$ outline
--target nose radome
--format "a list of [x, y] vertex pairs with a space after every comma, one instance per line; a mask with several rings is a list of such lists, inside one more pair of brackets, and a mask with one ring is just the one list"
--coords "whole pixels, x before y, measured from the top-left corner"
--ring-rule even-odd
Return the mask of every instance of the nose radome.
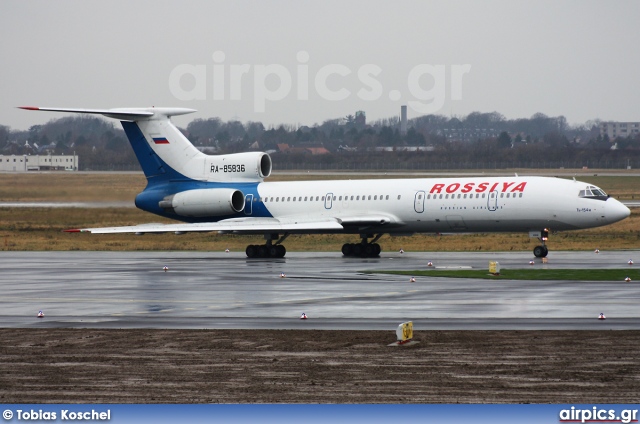
[[606, 205], [606, 219], [611, 222], [616, 222], [624, 219], [631, 215], [630, 209], [626, 206], [617, 200], [609, 198]]

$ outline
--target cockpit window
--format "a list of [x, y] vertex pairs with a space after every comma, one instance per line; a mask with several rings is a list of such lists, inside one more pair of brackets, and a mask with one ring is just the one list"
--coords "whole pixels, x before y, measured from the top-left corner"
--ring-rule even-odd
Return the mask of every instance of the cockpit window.
[[579, 197], [585, 198], [589, 198], [601, 200], [605, 200], [609, 197], [608, 196], [603, 190], [595, 186], [587, 186], [586, 189], [582, 190], [579, 191]]

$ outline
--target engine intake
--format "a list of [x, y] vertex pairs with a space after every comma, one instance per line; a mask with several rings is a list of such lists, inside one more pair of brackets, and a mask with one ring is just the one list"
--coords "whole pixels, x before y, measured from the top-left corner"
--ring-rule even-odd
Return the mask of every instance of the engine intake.
[[263, 179], [271, 175], [272, 167], [272, 162], [270, 157], [267, 153], [259, 152], [247, 152], [234, 154], [211, 156], [207, 156], [205, 164], [205, 179], [209, 181], [229, 181], [248, 180], [255, 181]]
[[198, 189], [181, 192], [165, 197], [158, 205], [168, 213], [182, 216], [193, 217], [223, 216], [241, 212], [245, 206], [245, 199], [244, 195], [241, 191], [233, 189]]

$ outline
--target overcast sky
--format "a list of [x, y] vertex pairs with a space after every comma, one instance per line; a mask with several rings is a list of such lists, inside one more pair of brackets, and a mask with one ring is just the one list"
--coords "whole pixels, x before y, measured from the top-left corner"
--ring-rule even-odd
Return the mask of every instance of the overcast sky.
[[197, 109], [198, 113], [173, 119], [180, 126], [195, 118], [219, 117], [224, 120], [261, 121], [266, 125], [283, 124], [311, 125], [364, 110], [368, 121], [398, 115], [402, 104], [409, 104], [409, 119], [428, 113], [462, 116], [474, 111], [503, 113], [507, 118], [529, 117], [538, 111], [551, 116], [564, 115], [572, 125], [592, 119], [640, 121], [640, 24], [640, 2], [636, 1], [315, 1], [95, 1], [3, 0], [0, 4], [0, 56], [1, 66], [0, 123], [19, 130], [57, 118], [58, 114], [17, 110], [20, 105], [99, 108], [142, 106], [171, 106]]

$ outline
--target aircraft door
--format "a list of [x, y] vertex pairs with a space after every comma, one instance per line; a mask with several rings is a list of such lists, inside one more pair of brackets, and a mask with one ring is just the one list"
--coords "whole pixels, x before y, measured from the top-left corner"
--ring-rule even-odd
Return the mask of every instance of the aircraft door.
[[489, 193], [487, 202], [488, 210], [492, 211], [496, 211], [498, 206], [498, 191], [496, 190], [490, 193]]
[[425, 191], [419, 191], [415, 193], [414, 205], [414, 209], [416, 213], [423, 213], [424, 211], [425, 195]]
[[253, 196], [254, 198], [253, 194], [247, 194], [245, 198], [245, 204], [244, 211], [245, 215], [252, 215], [252, 210]]
[[334, 193], [327, 193], [325, 197], [325, 209], [330, 209], [332, 208], [333, 194]]

